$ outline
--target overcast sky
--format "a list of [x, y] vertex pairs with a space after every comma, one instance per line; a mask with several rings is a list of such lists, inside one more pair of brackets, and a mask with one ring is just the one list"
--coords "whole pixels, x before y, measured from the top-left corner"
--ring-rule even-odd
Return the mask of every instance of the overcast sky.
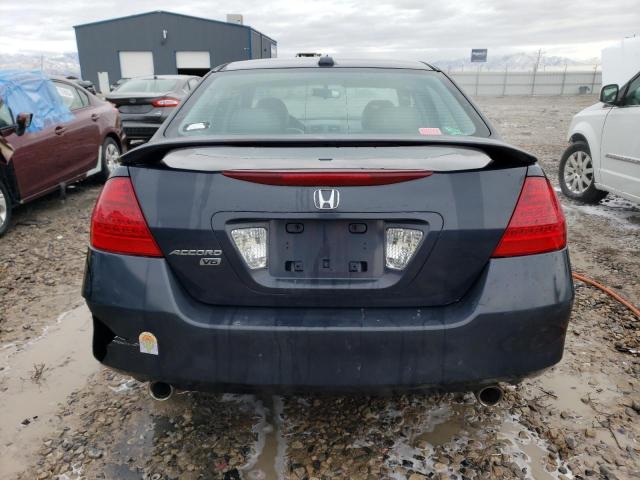
[[243, 13], [245, 23], [278, 40], [280, 57], [289, 57], [302, 50], [351, 56], [382, 56], [437, 60], [468, 56], [470, 48], [489, 48], [489, 55], [543, 49], [546, 55], [558, 55], [581, 59], [598, 57], [603, 47], [633, 34], [640, 34], [640, 0], [456, 0], [434, 1], [422, 0], [366, 1], [356, 0], [346, 1], [324, 0], [320, 1], [278, 0], [264, 2], [200, 0], [169, 1], [157, 0], [28, 0], [24, 2], [0, 0], [0, 51], [11, 53], [40, 51], [51, 52], [76, 51], [73, 25], [155, 10], [164, 10], [221, 20], [229, 13]]

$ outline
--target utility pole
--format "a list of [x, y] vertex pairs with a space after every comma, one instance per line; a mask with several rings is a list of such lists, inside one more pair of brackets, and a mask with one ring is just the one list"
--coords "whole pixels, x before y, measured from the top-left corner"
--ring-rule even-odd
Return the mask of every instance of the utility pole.
[[478, 96], [479, 87], [480, 75], [480, 71], [482, 67], [482, 64], [480, 64], [477, 70], [476, 75], [475, 92], [475, 96]]
[[538, 51], [537, 58], [534, 71], [536, 71], [537, 72], [541, 58], [542, 53], [542, 49], [539, 49]]
[[593, 94], [594, 92], [595, 85], [596, 81], [597, 71], [599, 64], [596, 63], [594, 67], [594, 71], [592, 81], [591, 93]]
[[44, 69], [44, 56], [45, 55], [41, 54], [40, 69], [42, 72]]
[[539, 49], [535, 66], [534, 65], [532, 84], [531, 93], [532, 97], [534, 95], [535, 87], [535, 83], [538, 69], [541, 58], [542, 53], [542, 49]]
[[508, 64], [505, 65], [505, 70], [504, 74], [503, 83], [502, 96], [504, 96], [506, 95], [506, 91], [508, 75]]
[[563, 95], [564, 93], [565, 88], [567, 71], [568, 65], [566, 62], [565, 65], [562, 81], [561, 90], [560, 95]]

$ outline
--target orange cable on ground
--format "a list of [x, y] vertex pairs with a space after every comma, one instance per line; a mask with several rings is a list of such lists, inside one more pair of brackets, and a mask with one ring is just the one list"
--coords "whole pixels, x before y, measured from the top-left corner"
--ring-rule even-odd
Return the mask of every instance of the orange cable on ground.
[[609, 288], [589, 278], [577, 273], [573, 272], [572, 275], [574, 279], [595, 287], [601, 290], [619, 302], [629, 309], [636, 317], [640, 318], [640, 309], [635, 306], [629, 301], [622, 297], [618, 294]]

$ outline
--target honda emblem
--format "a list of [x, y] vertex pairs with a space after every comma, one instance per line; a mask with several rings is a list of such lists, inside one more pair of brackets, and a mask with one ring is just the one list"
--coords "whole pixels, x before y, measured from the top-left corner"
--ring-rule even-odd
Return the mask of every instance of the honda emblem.
[[317, 209], [324, 210], [336, 209], [339, 205], [340, 195], [338, 190], [332, 189], [319, 189], [314, 191], [313, 197], [315, 206]]

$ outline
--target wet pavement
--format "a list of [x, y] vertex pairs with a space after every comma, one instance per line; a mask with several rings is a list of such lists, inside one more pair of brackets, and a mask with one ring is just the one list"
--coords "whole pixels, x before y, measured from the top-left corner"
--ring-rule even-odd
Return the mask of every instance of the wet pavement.
[[88, 376], [100, 370], [91, 353], [91, 337], [92, 325], [87, 307], [83, 307], [61, 314], [53, 325], [46, 327], [40, 336], [19, 347], [13, 344], [4, 345], [0, 351], [0, 385], [3, 391], [0, 413], [0, 443], [3, 447], [0, 451], [0, 473], [6, 478], [22, 471], [29, 458], [35, 454], [40, 446], [41, 438], [48, 433], [54, 424], [59, 410], [59, 404], [65, 402], [69, 393], [85, 385]]

